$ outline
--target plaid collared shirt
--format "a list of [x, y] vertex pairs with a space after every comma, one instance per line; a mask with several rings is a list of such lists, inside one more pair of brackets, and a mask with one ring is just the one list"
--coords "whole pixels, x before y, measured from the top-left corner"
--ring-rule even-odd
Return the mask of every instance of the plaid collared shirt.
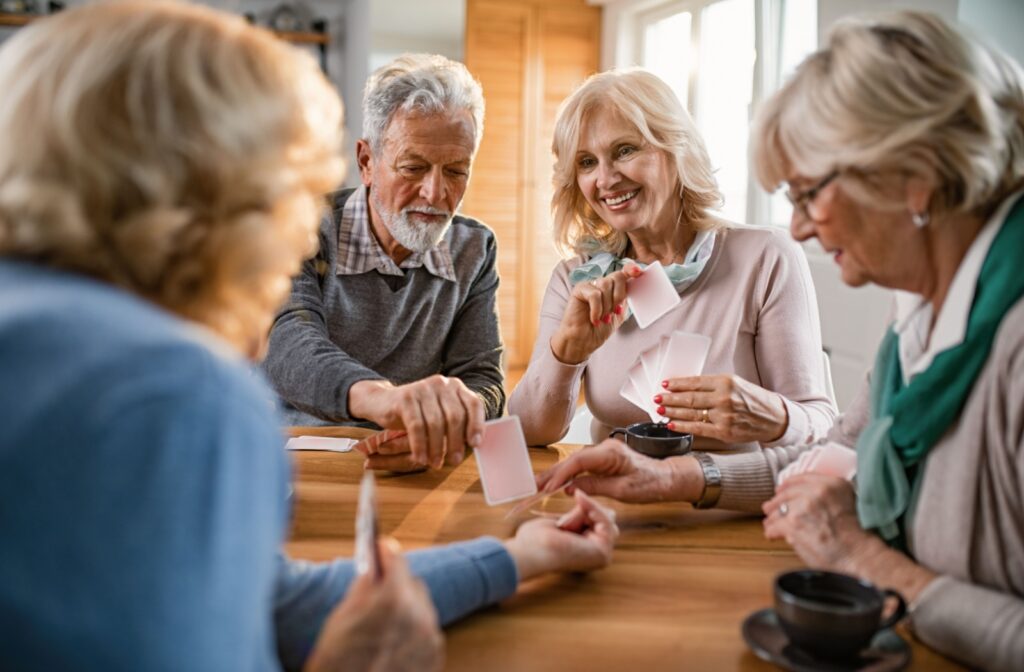
[[433, 248], [424, 253], [413, 252], [400, 265], [388, 256], [374, 236], [370, 227], [366, 188], [364, 184], [356, 190], [344, 205], [339, 229], [336, 274], [341, 275], [356, 275], [375, 270], [383, 275], [404, 276], [402, 270], [423, 267], [433, 275], [454, 282], [456, 278], [447, 235]]

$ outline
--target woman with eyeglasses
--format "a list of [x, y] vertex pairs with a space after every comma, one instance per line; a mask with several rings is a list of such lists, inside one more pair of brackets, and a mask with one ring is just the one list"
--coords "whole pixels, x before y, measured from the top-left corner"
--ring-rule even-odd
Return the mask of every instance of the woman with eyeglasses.
[[[612, 428], [646, 420], [647, 414], [620, 394], [638, 357], [675, 331], [694, 332], [712, 340], [703, 375], [654, 381], [655, 388], [634, 390], [642, 402], [652, 404], [670, 429], [695, 434], [698, 449], [754, 451], [766, 446], [806, 443], [826, 433], [837, 412], [828, 392], [817, 307], [808, 266], [799, 248], [781, 230], [733, 225], [716, 214], [721, 197], [702, 138], [670, 87], [651, 73], [640, 70], [609, 71], [589, 78], [562, 106], [554, 132], [555, 188], [552, 204], [557, 244], [574, 256], [555, 267], [541, 308], [540, 327], [529, 367], [510, 399], [510, 412], [520, 416], [530, 444], [554, 443], [564, 436], [575, 412], [581, 384], [595, 421], [590, 430], [595, 442], [607, 437]], [[643, 265], [661, 262], [681, 299], [676, 307], [642, 330], [628, 312], [625, 300], [629, 284]]]
[[[904, 13], [880, 21], [854, 20], [836, 26], [826, 47], [805, 60], [791, 80], [761, 108], [752, 137], [755, 166], [761, 183], [769, 189], [787, 182], [794, 205], [791, 228], [798, 241], [815, 238], [835, 259], [844, 282], [854, 287], [872, 283], [897, 291], [897, 315], [882, 341], [867, 383], [816, 452], [856, 455], [856, 483], [777, 449], [749, 455], [714, 457], [716, 472], [707, 480], [693, 460], [675, 468], [626, 453], [610, 442], [572, 458], [541, 479], [550, 489], [587, 470], [574, 483], [584, 491], [637, 501], [637, 484], [662, 483], [661, 497], [694, 501], [710, 486], [720, 491], [719, 507], [764, 511], [766, 536], [786, 540], [809, 566], [852, 574], [900, 593], [908, 600], [911, 629], [929, 646], [974, 668], [1011, 671], [1024, 667], [1024, 259], [1024, 73], [1017, 63], [928, 13]], [[782, 464], [791, 463], [775, 487]]]

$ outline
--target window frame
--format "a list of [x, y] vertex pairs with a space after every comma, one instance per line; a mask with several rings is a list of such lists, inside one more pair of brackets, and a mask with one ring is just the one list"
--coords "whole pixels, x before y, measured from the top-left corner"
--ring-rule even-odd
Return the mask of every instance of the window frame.
[[[751, 94], [751, 104], [748, 111], [748, 129], [755, 112], [768, 93], [775, 91], [781, 83], [781, 57], [784, 40], [784, 16], [786, 0], [752, 0], [754, 11], [755, 58]], [[724, 0], [669, 0], [652, 4], [647, 4], [634, 15], [631, 35], [633, 63], [644, 64], [645, 32], [651, 24], [683, 12], [691, 13], [690, 38], [690, 71], [688, 75], [686, 108], [700, 128], [701, 120], [697, 116], [699, 88], [702, 17], [704, 9]], [[748, 162], [746, 193], [745, 223], [784, 226], [789, 222], [771, 222], [771, 195], [760, 188]]]

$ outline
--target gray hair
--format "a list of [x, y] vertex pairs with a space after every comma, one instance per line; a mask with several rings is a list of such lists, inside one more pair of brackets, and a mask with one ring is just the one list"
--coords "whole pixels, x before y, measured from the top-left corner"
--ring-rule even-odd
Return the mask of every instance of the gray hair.
[[369, 77], [364, 90], [363, 103], [363, 137], [375, 152], [380, 150], [384, 134], [395, 113], [400, 112], [432, 115], [463, 109], [471, 113], [474, 122], [475, 138], [474, 150], [478, 148], [483, 131], [484, 103], [481, 85], [472, 76], [463, 64], [439, 55], [427, 54], [404, 54], [376, 71]]
[[805, 59], [794, 75], [760, 110], [751, 133], [754, 168], [761, 184], [770, 191], [786, 179], [789, 167], [807, 177], [824, 175], [835, 169], [844, 170], [850, 193], [861, 201], [894, 208], [901, 203], [884, 203], [881, 181], [889, 171], [924, 177], [937, 187], [929, 208], [932, 214], [951, 212], [983, 212], [1017, 188], [1024, 177], [1024, 74], [1019, 65], [997, 50], [930, 13], [904, 12], [884, 17], [846, 20], [833, 29], [826, 47]]

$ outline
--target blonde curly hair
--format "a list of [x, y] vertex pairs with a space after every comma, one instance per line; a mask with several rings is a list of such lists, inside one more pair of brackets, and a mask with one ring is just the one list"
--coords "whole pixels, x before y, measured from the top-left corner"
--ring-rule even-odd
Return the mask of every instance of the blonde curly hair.
[[627, 248], [628, 240], [625, 233], [617, 231], [598, 217], [587, 203], [577, 184], [576, 154], [579, 146], [581, 130], [588, 114], [599, 108], [614, 109], [640, 133], [646, 142], [669, 155], [677, 174], [677, 190], [682, 201], [682, 216], [696, 231], [724, 227], [724, 221], [712, 215], [711, 210], [719, 208], [723, 201], [704, 142], [691, 118], [667, 83], [648, 71], [635, 68], [604, 71], [591, 76], [561, 105], [556, 119], [552, 148], [556, 161], [554, 167], [554, 191], [551, 203], [555, 244], [564, 253], [591, 253], [589, 239], [596, 241], [601, 250], [620, 255]]
[[998, 202], [1021, 185], [1024, 178], [1024, 73], [1019, 65], [996, 49], [958, 30], [936, 15], [922, 12], [903, 12], [877, 17], [852, 18], [836, 25], [825, 47], [807, 58], [791, 78], [758, 112], [751, 135], [751, 153], [758, 180], [769, 191], [788, 179], [790, 169], [809, 179], [838, 169], [844, 177], [844, 189], [861, 202], [891, 210], [905, 208], [905, 202], [885, 196], [885, 187], [894, 174], [923, 178], [935, 188], [929, 208], [931, 214], [972, 213], [987, 215]]
[[0, 255], [82, 274], [119, 286], [187, 318], [207, 325], [245, 353], [254, 354], [304, 257], [313, 254], [323, 195], [340, 183], [344, 168], [341, 156], [341, 101], [311, 58], [240, 18], [195, 5], [159, 0], [129, 0], [91, 4], [43, 19], [22, 30], [0, 49], [0, 192]]

